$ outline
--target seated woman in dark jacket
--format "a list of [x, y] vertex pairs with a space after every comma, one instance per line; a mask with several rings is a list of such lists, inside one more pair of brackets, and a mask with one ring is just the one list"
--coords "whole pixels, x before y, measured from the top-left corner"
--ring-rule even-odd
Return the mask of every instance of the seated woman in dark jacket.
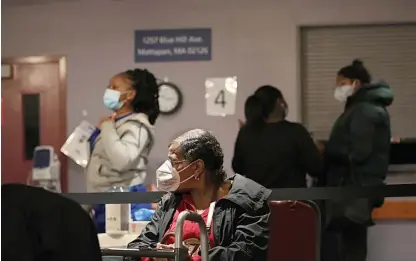
[[[163, 196], [151, 221], [144, 229], [139, 237], [128, 245], [129, 248], [145, 248], [150, 247], [173, 248], [175, 230], [177, 217], [181, 211], [188, 210], [194, 211], [200, 214], [206, 223], [213, 228], [208, 231], [210, 244], [209, 261], [226, 261], [236, 260], [240, 261], [259, 260], [266, 260], [266, 254], [268, 243], [268, 224], [269, 212], [268, 201], [271, 191], [254, 182], [239, 175], [226, 179], [226, 174], [223, 168], [223, 153], [219, 143], [213, 135], [205, 130], [195, 129], [185, 133], [171, 143], [168, 150], [168, 159], [157, 171], [157, 185], [160, 190], [172, 192]], [[186, 221], [184, 225], [184, 244], [188, 242], [193, 246], [195, 241], [199, 241], [200, 232], [196, 223]], [[194, 250], [190, 249], [190, 261], [200, 260], [198, 245]], [[207, 221], [211, 210], [213, 215], [212, 221]]]

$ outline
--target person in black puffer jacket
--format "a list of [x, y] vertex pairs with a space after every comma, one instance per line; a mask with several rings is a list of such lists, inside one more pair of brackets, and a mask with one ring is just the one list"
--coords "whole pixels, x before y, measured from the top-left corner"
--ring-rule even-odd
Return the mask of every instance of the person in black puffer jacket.
[[[386, 108], [393, 103], [393, 92], [385, 82], [371, 83], [371, 76], [360, 60], [354, 60], [352, 64], [344, 67], [339, 70], [336, 81], [337, 85], [334, 95], [337, 100], [345, 103], [345, 108], [334, 124], [325, 151], [327, 165], [326, 186], [376, 186], [383, 185], [388, 171], [391, 133], [389, 113]], [[367, 227], [373, 225], [371, 214], [373, 208], [382, 206], [384, 198], [359, 199], [336, 201], [328, 201], [326, 207], [326, 217], [327, 229], [337, 234], [340, 245], [336, 248], [340, 250], [339, 257], [343, 260], [365, 261], [367, 253]]]

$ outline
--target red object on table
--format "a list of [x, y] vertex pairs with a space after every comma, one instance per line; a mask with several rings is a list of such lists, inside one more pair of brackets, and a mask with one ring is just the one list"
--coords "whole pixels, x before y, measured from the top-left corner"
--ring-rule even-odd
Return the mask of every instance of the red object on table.
[[[177, 220], [180, 213], [185, 210], [196, 211], [194, 204], [190, 195], [184, 195], [182, 200], [175, 211], [171, 224], [169, 228], [166, 232], [166, 234], [174, 233], [176, 228]], [[183, 231], [183, 240], [195, 239], [200, 240], [200, 232], [198, 223], [186, 220], [184, 224]], [[212, 224], [211, 225], [211, 231], [209, 235], [210, 248], [215, 247], [214, 242], [214, 237], [213, 233]], [[168, 236], [163, 243], [167, 245], [174, 244], [174, 236]], [[209, 212], [209, 208], [202, 211], [201, 215], [205, 222], [207, 222], [208, 212]], [[201, 256], [196, 254], [189, 258], [192, 261], [201, 261]], [[142, 258], [142, 261], [151, 261], [151, 258]]]

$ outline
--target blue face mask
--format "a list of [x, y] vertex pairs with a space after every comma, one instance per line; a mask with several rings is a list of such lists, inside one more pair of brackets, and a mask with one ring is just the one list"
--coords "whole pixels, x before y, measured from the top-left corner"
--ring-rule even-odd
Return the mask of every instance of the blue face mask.
[[103, 99], [104, 105], [109, 109], [113, 111], [117, 111], [118, 110], [123, 106], [124, 102], [120, 102], [119, 100], [121, 95], [122, 94], [118, 91], [110, 89], [106, 89]]

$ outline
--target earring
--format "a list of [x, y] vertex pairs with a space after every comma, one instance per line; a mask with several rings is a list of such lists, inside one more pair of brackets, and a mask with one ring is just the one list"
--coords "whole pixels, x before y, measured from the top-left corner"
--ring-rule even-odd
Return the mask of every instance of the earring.
[[196, 180], [199, 180], [199, 177], [195, 177]]

